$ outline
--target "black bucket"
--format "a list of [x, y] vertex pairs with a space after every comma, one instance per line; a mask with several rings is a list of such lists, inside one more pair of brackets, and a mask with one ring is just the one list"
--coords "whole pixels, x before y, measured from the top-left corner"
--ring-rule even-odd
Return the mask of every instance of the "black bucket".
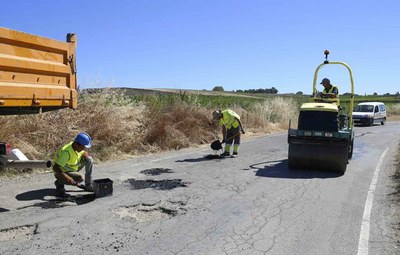
[[113, 191], [113, 182], [112, 180], [108, 178], [103, 178], [105, 179], [98, 179], [94, 180], [93, 187], [94, 193], [96, 197], [103, 197], [112, 195]]

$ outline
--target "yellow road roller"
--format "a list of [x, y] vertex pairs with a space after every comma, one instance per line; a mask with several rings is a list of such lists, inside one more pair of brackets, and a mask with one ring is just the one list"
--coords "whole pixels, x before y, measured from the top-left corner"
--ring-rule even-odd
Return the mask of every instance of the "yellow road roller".
[[[353, 152], [354, 138], [354, 125], [352, 116], [352, 112], [354, 101], [354, 84], [352, 70], [346, 63], [328, 60], [329, 51], [325, 49], [325, 61], [316, 68], [313, 81], [313, 94], [309, 102], [302, 104], [300, 110], [297, 129], [291, 128], [291, 124], [289, 121], [288, 138], [288, 167], [291, 169], [312, 169], [345, 172], [349, 160], [352, 156]], [[317, 93], [317, 80], [319, 70], [327, 65], [339, 65], [345, 67], [349, 72], [351, 88], [350, 99], [349, 105], [347, 110], [340, 106], [339, 99], [334, 97], [329, 93]]]

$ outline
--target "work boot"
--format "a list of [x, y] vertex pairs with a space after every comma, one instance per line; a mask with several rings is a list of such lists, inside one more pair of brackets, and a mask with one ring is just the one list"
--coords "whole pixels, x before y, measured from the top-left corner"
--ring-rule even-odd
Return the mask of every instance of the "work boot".
[[220, 156], [225, 157], [229, 157], [230, 155], [231, 154], [227, 151], [223, 152], [225, 153], [220, 154]]
[[61, 197], [64, 198], [69, 196], [66, 192], [66, 191], [64, 187], [61, 188], [57, 187], [56, 190], [56, 195], [57, 197]]
[[89, 192], [93, 192], [93, 185], [91, 184], [86, 184], [80, 183], [82, 184], [78, 184], [77, 187]]
[[237, 156], [238, 154], [238, 152], [234, 151], [233, 154], [233, 156]]
[[93, 186], [90, 182], [89, 184], [85, 184], [85, 186], [84, 190], [89, 192], [93, 192], [94, 191]]
[[57, 179], [54, 183], [56, 187], [56, 196], [63, 197], [67, 196], [66, 191], [64, 187], [64, 184], [59, 183]]

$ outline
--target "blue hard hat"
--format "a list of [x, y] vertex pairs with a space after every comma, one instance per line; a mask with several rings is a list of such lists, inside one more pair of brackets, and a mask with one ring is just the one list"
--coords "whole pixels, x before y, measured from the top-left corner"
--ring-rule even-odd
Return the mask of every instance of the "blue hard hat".
[[84, 132], [80, 132], [82, 133], [79, 133], [76, 137], [74, 141], [80, 144], [85, 146], [86, 148], [90, 148], [91, 146], [91, 142], [92, 138], [86, 133]]

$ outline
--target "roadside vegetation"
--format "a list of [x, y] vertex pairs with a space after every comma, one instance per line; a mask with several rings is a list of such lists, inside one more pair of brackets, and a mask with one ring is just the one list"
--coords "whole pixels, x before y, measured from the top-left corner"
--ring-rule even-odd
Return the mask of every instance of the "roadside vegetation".
[[[400, 202], [400, 145], [397, 152], [396, 166], [396, 170], [393, 176], [393, 179], [395, 179], [397, 184], [396, 187], [396, 195], [398, 195], [398, 202]], [[399, 228], [400, 226], [400, 221], [399, 223]]]
[[218, 95], [207, 95], [183, 92], [175, 93], [150, 93], [137, 95], [119, 90], [104, 89], [93, 91], [81, 91], [79, 101], [79, 106], [77, 110], [66, 109], [33, 115], [9, 116], [0, 116], [0, 122], [2, 126], [0, 133], [2, 140], [12, 144], [13, 148], [19, 148], [29, 159], [52, 159], [57, 148], [73, 139], [78, 132], [85, 131], [93, 137], [93, 147], [89, 150], [97, 162], [124, 159], [137, 155], [211, 144], [214, 139], [221, 139], [220, 127], [210, 119], [212, 110], [230, 108], [239, 114], [246, 129], [246, 137], [274, 132], [284, 131], [287, 127], [290, 118], [296, 119], [299, 101], [291, 98], [284, 98], [277, 96], [264, 98], [245, 96]]
[[[97, 162], [103, 162], [124, 159], [140, 155], [168, 150], [175, 150], [190, 147], [207, 145], [216, 139], [221, 139], [220, 127], [211, 120], [211, 113], [216, 109], [223, 109], [230, 108], [239, 114], [246, 129], [246, 134], [243, 138], [277, 132], [283, 132], [287, 130], [290, 118], [292, 122], [292, 127], [296, 125], [299, 106], [310, 98], [306, 95], [275, 95], [267, 94], [197, 91], [156, 91], [132, 89], [98, 89], [81, 91], [77, 110], [67, 109], [33, 115], [9, 116], [0, 116], [0, 122], [2, 126], [0, 133], [2, 140], [12, 144], [13, 148], [18, 148], [22, 151], [31, 159], [52, 159], [57, 148], [73, 139], [78, 132], [85, 131], [93, 137], [93, 147], [89, 150]], [[386, 103], [388, 110], [388, 116], [395, 119], [400, 115], [400, 108], [396, 97], [374, 97], [356, 97], [356, 102], [365, 101], [382, 101]], [[344, 96], [340, 98], [343, 105], [348, 107], [348, 99]], [[5, 170], [0, 175], [8, 174]]]

